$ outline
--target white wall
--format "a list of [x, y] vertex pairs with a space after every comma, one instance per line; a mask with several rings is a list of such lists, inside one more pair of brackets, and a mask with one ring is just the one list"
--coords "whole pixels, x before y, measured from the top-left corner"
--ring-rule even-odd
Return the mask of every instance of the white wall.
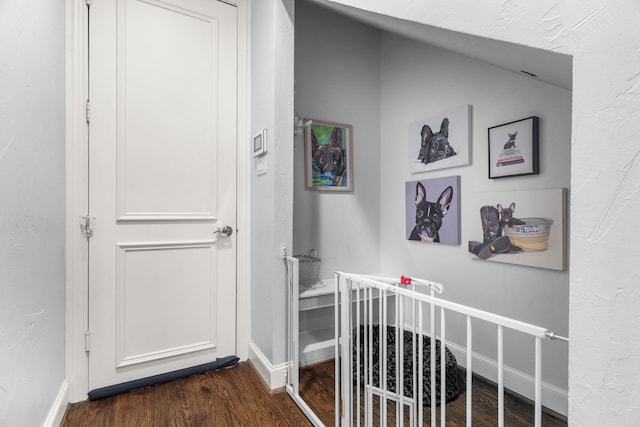
[[304, 184], [304, 149], [302, 136], [296, 137], [294, 165], [294, 189], [293, 244], [294, 252], [300, 254], [316, 248], [321, 259], [320, 278], [332, 278], [335, 270], [368, 273], [377, 272], [379, 267], [379, 206], [380, 118], [380, 34], [377, 30], [306, 2], [296, 2], [295, 80], [295, 108], [298, 114], [307, 118], [353, 125], [353, 174], [354, 191], [346, 193], [336, 192], [306, 191]]
[[[252, 75], [251, 126], [252, 135], [266, 127], [268, 133], [266, 158], [268, 173], [258, 176], [253, 168], [251, 182], [251, 231], [252, 262], [251, 281], [251, 343], [274, 365], [282, 363], [286, 360], [286, 296], [285, 270], [283, 261], [279, 260], [280, 244], [284, 243], [290, 248], [292, 243], [293, 109], [293, 0], [263, 0], [251, 2], [252, 27], [251, 42], [252, 46], [251, 71]], [[292, 58], [288, 61], [278, 61], [280, 57]]]
[[640, 170], [638, 163], [638, 136], [640, 132], [640, 56], [637, 51], [640, 40], [637, 24], [640, 7], [636, 1], [626, 0], [604, 3], [596, 0], [563, 2], [552, 0], [533, 2], [506, 2], [499, 0], [472, 2], [461, 0], [418, 2], [411, 0], [331, 0], [334, 2], [438, 27], [573, 55], [572, 149], [571, 154], [570, 271], [569, 424], [577, 426], [604, 425], [640, 425], [638, 386], [640, 379], [640, 317], [636, 314], [640, 299], [640, 278], [638, 263], [640, 248], [638, 244], [640, 199], [637, 192]]
[[18, 0], [4, 0], [0, 6], [0, 135], [0, 367], [0, 426], [42, 426], [64, 381], [64, 63], [64, 2], [55, 0], [26, 2]]
[[[549, 328], [562, 336], [568, 334], [569, 273], [544, 269], [480, 261], [469, 256], [467, 240], [482, 240], [477, 234], [480, 220], [478, 207], [465, 202], [476, 192], [558, 188], [568, 188], [570, 184], [571, 92], [468, 58], [384, 32], [382, 39], [382, 95], [381, 134], [382, 138], [381, 193], [381, 270], [387, 273], [411, 275], [441, 282], [445, 286], [442, 298]], [[462, 245], [427, 244], [405, 240], [405, 181], [460, 175]], [[468, 104], [472, 106], [472, 165], [410, 175], [407, 163], [408, 124]], [[540, 175], [488, 180], [487, 128], [528, 117], [540, 116]], [[566, 344], [562, 342], [546, 342], [544, 348], [543, 380], [566, 391], [568, 354]], [[505, 364], [530, 375], [534, 373], [532, 360], [533, 341], [515, 337], [505, 340]], [[477, 325], [474, 331], [474, 351], [495, 360], [497, 342], [495, 330]], [[464, 318], [448, 320], [447, 337], [464, 346], [466, 341]]]

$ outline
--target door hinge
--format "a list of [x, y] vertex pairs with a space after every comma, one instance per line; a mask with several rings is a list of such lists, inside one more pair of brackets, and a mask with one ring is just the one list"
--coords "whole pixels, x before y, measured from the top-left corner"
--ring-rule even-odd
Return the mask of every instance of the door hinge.
[[87, 124], [90, 124], [90, 120], [91, 118], [90, 114], [91, 112], [90, 105], [90, 101], [91, 100], [87, 99], [85, 105], [85, 119]]
[[91, 337], [91, 333], [88, 329], [86, 332], [85, 330], [85, 352], [89, 352], [90, 351]]
[[82, 216], [81, 219], [81, 230], [86, 239], [90, 239], [93, 235], [92, 221], [96, 219], [94, 217], [86, 216]]

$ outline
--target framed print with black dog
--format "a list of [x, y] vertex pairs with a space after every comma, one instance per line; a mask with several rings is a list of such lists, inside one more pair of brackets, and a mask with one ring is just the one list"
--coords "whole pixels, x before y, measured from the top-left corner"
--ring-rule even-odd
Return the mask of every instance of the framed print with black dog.
[[489, 170], [489, 179], [526, 175], [539, 174], [539, 117], [533, 116], [528, 118], [488, 128]]
[[406, 239], [428, 243], [439, 243], [459, 245], [461, 240], [460, 235], [460, 176], [448, 176], [439, 178], [405, 182], [406, 218]]
[[340, 191], [353, 191], [352, 155], [353, 130], [351, 125], [323, 121], [311, 119], [304, 120], [311, 123], [305, 127], [304, 138], [305, 184], [305, 190]]

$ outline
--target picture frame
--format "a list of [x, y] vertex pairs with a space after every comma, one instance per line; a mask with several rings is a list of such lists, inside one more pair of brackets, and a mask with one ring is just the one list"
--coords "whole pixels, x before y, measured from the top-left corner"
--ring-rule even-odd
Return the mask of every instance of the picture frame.
[[490, 179], [539, 174], [539, 119], [536, 115], [527, 118], [495, 126], [488, 128], [488, 175]]
[[460, 175], [435, 178], [405, 182], [405, 240], [423, 243], [437, 243], [455, 245], [461, 245], [461, 210]]
[[304, 118], [305, 123], [310, 123], [305, 127], [304, 135], [305, 189], [315, 191], [339, 191], [346, 192], [353, 191], [353, 158], [352, 154], [353, 148], [353, 127], [347, 124]]
[[472, 226], [466, 228], [468, 232], [468, 251], [471, 259], [563, 271], [567, 268], [567, 190], [563, 188], [543, 189], [472, 193], [465, 197], [465, 208], [475, 219]]
[[263, 129], [263, 130], [256, 134], [254, 136], [252, 140], [253, 145], [252, 149], [253, 157], [257, 157], [261, 156], [265, 154], [267, 150], [266, 146], [267, 140], [267, 129]]
[[459, 107], [433, 114], [408, 124], [408, 167], [411, 174], [469, 165], [471, 162], [472, 136], [471, 127], [472, 105], [464, 105]]

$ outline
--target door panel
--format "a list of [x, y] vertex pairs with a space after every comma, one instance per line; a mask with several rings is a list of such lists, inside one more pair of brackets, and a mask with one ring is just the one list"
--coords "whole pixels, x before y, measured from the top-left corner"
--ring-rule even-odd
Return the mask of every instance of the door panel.
[[118, 209], [119, 219], [171, 219], [194, 218], [213, 219], [216, 196], [212, 173], [217, 160], [215, 147], [211, 142], [217, 126], [217, 100], [218, 18], [158, 2], [129, 1], [124, 12], [118, 18], [118, 27], [124, 29], [118, 33], [117, 68], [118, 154]]
[[[216, 348], [216, 320], [214, 316], [217, 296], [211, 286], [211, 275], [216, 269], [214, 263], [214, 244], [210, 242], [187, 242], [166, 244], [120, 245], [117, 262], [116, 307], [117, 367], [129, 366], [196, 351]], [[185, 270], [188, 271], [189, 283], [188, 294], [181, 285], [185, 279]]]
[[213, 0], [101, 0], [90, 3], [90, 78], [91, 122], [89, 128], [89, 213], [94, 219], [94, 234], [89, 243], [89, 323], [91, 338], [89, 357], [89, 387], [93, 389], [208, 362], [235, 353], [236, 265], [235, 233], [228, 237], [214, 233], [219, 226], [236, 227], [237, 20], [235, 7]]

